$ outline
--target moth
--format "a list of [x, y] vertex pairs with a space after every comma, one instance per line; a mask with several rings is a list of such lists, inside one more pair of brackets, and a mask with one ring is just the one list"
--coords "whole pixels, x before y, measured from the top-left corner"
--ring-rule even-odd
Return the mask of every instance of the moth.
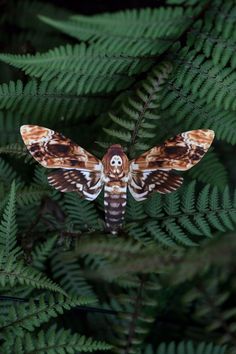
[[133, 160], [129, 161], [121, 146], [117, 144], [110, 146], [102, 160], [100, 160], [61, 134], [44, 127], [33, 125], [22, 125], [21, 130], [22, 139], [30, 153], [43, 167], [57, 169], [48, 175], [48, 183], [61, 192], [76, 192], [83, 198], [90, 201], [95, 200], [104, 187], [104, 199], [105, 219], [107, 230], [113, 234], [117, 233], [122, 226], [124, 218], [127, 196], [127, 187], [136, 201], [145, 200], [152, 192], [167, 193], [175, 191], [183, 182], [183, 178], [173, 171], [184, 171], [188, 170], [199, 162], [208, 150], [214, 138], [214, 131], [206, 129], [187, 131], [167, 140], [162, 144], [154, 147]]

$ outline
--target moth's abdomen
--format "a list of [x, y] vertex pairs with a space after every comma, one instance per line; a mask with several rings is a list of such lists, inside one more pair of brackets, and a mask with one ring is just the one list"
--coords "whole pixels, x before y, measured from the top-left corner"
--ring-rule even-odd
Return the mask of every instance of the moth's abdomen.
[[122, 226], [124, 219], [126, 203], [127, 195], [127, 183], [121, 181], [117, 182], [110, 182], [105, 183], [104, 194], [104, 204], [105, 216], [106, 226], [109, 231], [113, 234], [117, 234], [118, 231]]

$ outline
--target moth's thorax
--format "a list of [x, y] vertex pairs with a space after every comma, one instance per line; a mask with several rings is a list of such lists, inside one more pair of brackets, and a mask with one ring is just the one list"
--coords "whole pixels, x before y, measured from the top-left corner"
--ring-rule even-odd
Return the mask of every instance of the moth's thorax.
[[115, 144], [110, 147], [104, 156], [102, 161], [103, 163], [105, 176], [106, 176], [113, 179], [121, 179], [127, 176], [128, 175], [129, 163], [128, 159], [121, 146], [122, 145]]

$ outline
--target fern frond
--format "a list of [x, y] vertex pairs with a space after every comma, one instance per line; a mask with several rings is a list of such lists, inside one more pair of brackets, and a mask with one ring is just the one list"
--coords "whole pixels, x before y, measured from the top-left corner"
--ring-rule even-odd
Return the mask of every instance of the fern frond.
[[[200, 236], [211, 237], [214, 229], [219, 231], [232, 230], [235, 228], [236, 214], [236, 209], [235, 199], [229, 194], [227, 186], [224, 190], [223, 194], [220, 194], [216, 187], [211, 188], [207, 184], [200, 193], [196, 195], [194, 184], [191, 183], [183, 189], [163, 197], [161, 208], [156, 216], [154, 211], [156, 206], [155, 197], [159, 200], [159, 196], [156, 194], [151, 198], [147, 200], [146, 204], [148, 208], [147, 213], [149, 220], [143, 224], [147, 232], [153, 239], [163, 239], [163, 244], [166, 245], [172, 241], [188, 246], [194, 245], [193, 240], [198, 241]], [[191, 204], [191, 210], [189, 207]]]
[[41, 272], [45, 270], [45, 263], [48, 257], [53, 253], [53, 249], [56, 243], [57, 238], [54, 236], [55, 237], [50, 237], [48, 240], [41, 244], [37, 245], [33, 252], [32, 257], [32, 266]]
[[222, 191], [227, 184], [228, 183], [228, 179], [227, 172], [223, 164], [219, 159], [215, 151], [208, 151], [208, 152], [200, 162], [197, 167], [191, 170], [190, 170], [188, 174], [190, 175], [191, 179], [196, 179], [204, 183], [208, 184], [208, 183], [212, 185], [213, 186], [217, 186]]
[[7, 286], [13, 287], [17, 285], [23, 285], [34, 288], [39, 289], [46, 289], [64, 294], [66, 293], [61, 289], [58, 285], [54, 283], [42, 273], [38, 272], [34, 268], [30, 267], [26, 267], [23, 262], [16, 262], [13, 256], [8, 257], [7, 262], [4, 258], [2, 254], [0, 254], [0, 285], [4, 287]]
[[57, 78], [58, 88], [66, 92], [70, 92], [73, 90], [78, 93], [90, 93], [118, 91], [127, 87], [133, 82], [135, 74], [139, 73], [142, 68], [147, 70], [156, 60], [152, 57], [135, 55], [125, 55], [113, 54], [109, 52], [106, 53], [98, 48], [88, 47], [83, 43], [74, 46], [68, 45], [59, 47], [42, 54], [38, 53], [35, 55], [22, 55], [0, 54], [0, 60], [22, 70], [27, 74], [34, 78], [39, 78], [43, 81], [48, 81]]
[[235, 110], [236, 108], [234, 97], [235, 87], [235, 81], [236, 75], [233, 69], [225, 67], [219, 64], [214, 64], [212, 60], [206, 60], [205, 56], [201, 54], [197, 54], [195, 50], [191, 50], [187, 47], [182, 49], [175, 55], [174, 60], [176, 64], [173, 77], [175, 78], [169, 83], [179, 90], [183, 88], [185, 95], [192, 94], [201, 99], [207, 104], [211, 104], [216, 107], [227, 110]]
[[15, 259], [19, 254], [20, 250], [17, 244], [16, 236], [17, 232], [16, 216], [15, 205], [16, 199], [15, 192], [16, 194], [15, 188], [15, 184], [13, 181], [11, 188], [8, 204], [7, 204], [3, 214], [0, 226], [0, 241], [1, 253], [3, 265], [8, 262], [9, 257]]
[[14, 336], [20, 337], [24, 336], [24, 331], [26, 330], [31, 332], [35, 330], [35, 328], [40, 327], [43, 323], [47, 322], [52, 318], [54, 318], [60, 315], [64, 312], [74, 307], [84, 305], [91, 303], [90, 299], [80, 298], [73, 298], [65, 297], [62, 295], [51, 295], [47, 297], [43, 296], [39, 296], [38, 300], [30, 299], [29, 303], [20, 303], [14, 306], [12, 306], [9, 312], [9, 315], [1, 325], [0, 327], [3, 338], [5, 337], [7, 342], [11, 337], [13, 331]]
[[[151, 273], [159, 274], [163, 274], [163, 278], [172, 286], [182, 286], [186, 281], [191, 282], [197, 277], [203, 276], [207, 274], [211, 268], [218, 268], [225, 272], [231, 264], [236, 248], [235, 238], [231, 235], [227, 235], [222, 238], [208, 240], [200, 245], [200, 248], [194, 248], [186, 250], [178, 248], [171, 252], [167, 252], [166, 248], [162, 248], [153, 242], [145, 245], [140, 242], [132, 242], [122, 238], [110, 241], [99, 238], [95, 240], [91, 237], [81, 238], [76, 244], [75, 250], [64, 255], [63, 260], [67, 262], [71, 259], [82, 257], [85, 260], [84, 265], [84, 273], [90, 280], [94, 279], [94, 275], [98, 279], [118, 284], [129, 281], [131, 276], [139, 274], [147, 275]], [[66, 273], [67, 265], [65, 271], [61, 273]], [[69, 274], [70, 268], [67, 269]], [[224, 257], [220, 256], [224, 253]], [[63, 269], [63, 265], [59, 268]]]
[[50, 195], [51, 191], [49, 187], [48, 188], [44, 187], [44, 188], [40, 186], [30, 185], [30, 186], [22, 188], [17, 192], [17, 202], [20, 207], [31, 205], [38, 205], [44, 197]]
[[[0, 147], [0, 154], [4, 154], [12, 156], [16, 158], [24, 158], [25, 160], [25, 162], [32, 161], [32, 160], [27, 151], [25, 150], [27, 149], [20, 144], [16, 143], [15, 144], [11, 144], [3, 146]], [[18, 131], [17, 134], [19, 133]]]
[[229, 64], [232, 68], [236, 68], [235, 41], [235, 34], [234, 30], [236, 22], [235, 17], [231, 16], [236, 10], [234, 1], [229, 0], [226, 4], [216, 0], [214, 6], [210, 7], [206, 12], [203, 20], [198, 21], [189, 32], [187, 42], [189, 46], [194, 48], [197, 52], [203, 52], [206, 57], [212, 59], [215, 64], [221, 64], [225, 66]]
[[94, 340], [90, 338], [87, 338], [76, 333], [72, 333], [69, 329], [58, 329], [54, 324], [46, 331], [43, 330], [39, 332], [37, 336], [27, 333], [24, 337], [16, 339], [14, 344], [11, 347], [9, 344], [3, 345], [4, 353], [8, 354], [12, 354], [12, 350], [13, 351], [18, 354], [25, 354], [27, 350], [27, 354], [46, 353], [55, 354], [62, 353], [66, 353], [75, 354], [79, 352], [90, 352], [99, 351], [112, 350], [112, 346], [104, 342]]
[[1, 131], [4, 131], [4, 134], [1, 134], [0, 140], [1, 144], [1, 148], [3, 148], [2, 144], [3, 145], [7, 145], [6, 144], [19, 142], [21, 141], [19, 133], [19, 129], [21, 124], [23, 120], [23, 118], [18, 114], [16, 120], [16, 117], [13, 113], [9, 111], [5, 112], [6, 111], [0, 111], [0, 127]]
[[[22, 82], [18, 80], [19, 81], [0, 85], [0, 109], [6, 109], [31, 118], [27, 120], [27, 124], [35, 122], [40, 118], [42, 123], [44, 119], [48, 122], [56, 118], [60, 117], [61, 120], [74, 119], [78, 118], [80, 116], [87, 116], [93, 114], [98, 114], [105, 109], [108, 99], [105, 97], [94, 97], [77, 94], [72, 92], [68, 93], [58, 89], [58, 83], [57, 79], [52, 82], [43, 82], [39, 84], [34, 80], [30, 81], [24, 86]], [[78, 103], [80, 108], [78, 111]]]
[[207, 333], [216, 333], [224, 331], [218, 340], [218, 344], [227, 344], [235, 346], [236, 342], [235, 330], [236, 322], [236, 310], [233, 304], [225, 309], [225, 304], [229, 301], [230, 293], [224, 286], [223, 281], [223, 277], [220, 276], [216, 279], [208, 277], [205, 279], [197, 279], [194, 290], [193, 288], [186, 293], [184, 299], [185, 303], [195, 301], [195, 310], [193, 314], [194, 317], [197, 322], [205, 327]]
[[115, 241], [109, 237], [104, 236], [96, 239], [92, 238], [85, 237], [87, 238], [82, 238], [76, 242], [76, 246], [74, 251], [75, 255], [96, 255], [105, 257], [111, 260], [116, 260], [120, 258], [125, 259], [131, 257], [142, 250], [143, 245], [141, 243], [132, 241], [133, 240], [116, 239]]
[[184, 342], [180, 342], [179, 344], [172, 342], [168, 344], [166, 343], [162, 343], [158, 346], [157, 350], [153, 350], [151, 346], [147, 346], [144, 351], [143, 354], [193, 354], [226, 354], [228, 349], [224, 346], [215, 345], [212, 343], [204, 343], [204, 342], [197, 344], [191, 341], [188, 341]]
[[163, 90], [160, 100], [162, 105], [162, 110], [161, 114], [165, 117], [172, 118], [172, 124], [177, 125], [178, 129], [175, 128], [176, 132], [185, 131], [195, 129], [209, 128], [215, 131], [217, 139], [225, 141], [235, 145], [236, 141], [235, 137], [236, 125], [236, 120], [234, 112], [230, 111], [224, 111], [220, 108], [216, 108], [213, 104], [206, 105], [205, 99], [200, 99], [196, 94], [188, 93], [182, 88], [178, 88], [174, 85], [168, 83], [166, 89]]
[[108, 136], [109, 141], [120, 141], [128, 147], [128, 155], [129, 153], [132, 157], [138, 152], [148, 149], [154, 140], [156, 144], [156, 136], [155, 131], [157, 128], [157, 122], [159, 119], [159, 110], [160, 100], [159, 95], [172, 69], [170, 64], [166, 62], [160, 64], [148, 75], [147, 79], [142, 82], [136, 92], [129, 97], [125, 97], [124, 102], [121, 102], [121, 108], [116, 115], [109, 113], [113, 124], [108, 128], [104, 128], [104, 130]]
[[106, 14], [92, 16], [92, 17], [80, 16], [72, 16], [67, 20], [62, 21], [43, 16], [39, 17], [42, 21], [64, 33], [65, 33], [75, 38], [86, 41], [95, 41], [99, 39], [100, 43], [108, 38], [113, 40], [122, 39], [128, 39], [132, 47], [132, 40], [136, 45], [135, 40], [139, 39], [148, 43], [150, 49], [150, 44], [154, 41], [158, 44], [158, 39], [166, 39], [168, 44], [168, 37], [176, 38], [191, 24], [191, 20], [190, 16], [194, 14], [190, 9], [185, 11], [180, 7], [174, 8], [162, 8], [154, 9], [128, 10], [113, 14], [109, 14], [109, 19]]
[[144, 205], [143, 203], [139, 203], [132, 198], [128, 198], [127, 208], [126, 209], [126, 213], [125, 215], [127, 222], [130, 218], [130, 220], [135, 220], [133, 219], [140, 220], [144, 218], [145, 218], [144, 209]]
[[[9, 163], [4, 160], [5, 159], [0, 158], [0, 179], [1, 183], [3, 183], [5, 187], [9, 187], [9, 184], [13, 182], [14, 180], [17, 185], [23, 184], [21, 179], [17, 174], [16, 172]], [[1, 146], [0, 148], [0, 154], [1, 152]]]
[[82, 200], [78, 194], [74, 193], [66, 193], [64, 200], [65, 204], [65, 208], [67, 212], [68, 218], [68, 222], [75, 225], [79, 225], [79, 227], [87, 228], [91, 228], [97, 230], [101, 230], [102, 228], [102, 223], [94, 206], [94, 205], [85, 200]]
[[68, 293], [74, 296], [83, 296], [88, 297], [97, 301], [97, 298], [93, 289], [86, 279], [80, 266], [78, 259], [74, 257], [66, 257], [66, 252], [65, 254], [61, 253], [58, 253], [54, 255], [51, 262], [52, 264], [52, 270], [55, 278]]
[[128, 289], [128, 291], [124, 293], [113, 294], [110, 304], [106, 304], [106, 308], [108, 305], [110, 308], [119, 312], [119, 316], [114, 318], [106, 318], [108, 327], [110, 328], [109, 336], [113, 341], [117, 348], [117, 353], [139, 353], [143, 342], [153, 323], [158, 306], [157, 298], [160, 291], [160, 285], [157, 278], [155, 277], [144, 277], [137, 279], [135, 288]]

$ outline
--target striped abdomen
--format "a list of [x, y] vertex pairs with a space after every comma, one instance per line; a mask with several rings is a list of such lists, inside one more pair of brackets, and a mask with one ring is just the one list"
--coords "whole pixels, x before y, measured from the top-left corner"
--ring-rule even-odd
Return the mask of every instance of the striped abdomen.
[[124, 219], [125, 209], [126, 205], [127, 187], [127, 182], [119, 181], [114, 181], [110, 180], [110, 181], [105, 183], [104, 192], [104, 201], [105, 219], [107, 228], [112, 234], [116, 234], [121, 227]]

